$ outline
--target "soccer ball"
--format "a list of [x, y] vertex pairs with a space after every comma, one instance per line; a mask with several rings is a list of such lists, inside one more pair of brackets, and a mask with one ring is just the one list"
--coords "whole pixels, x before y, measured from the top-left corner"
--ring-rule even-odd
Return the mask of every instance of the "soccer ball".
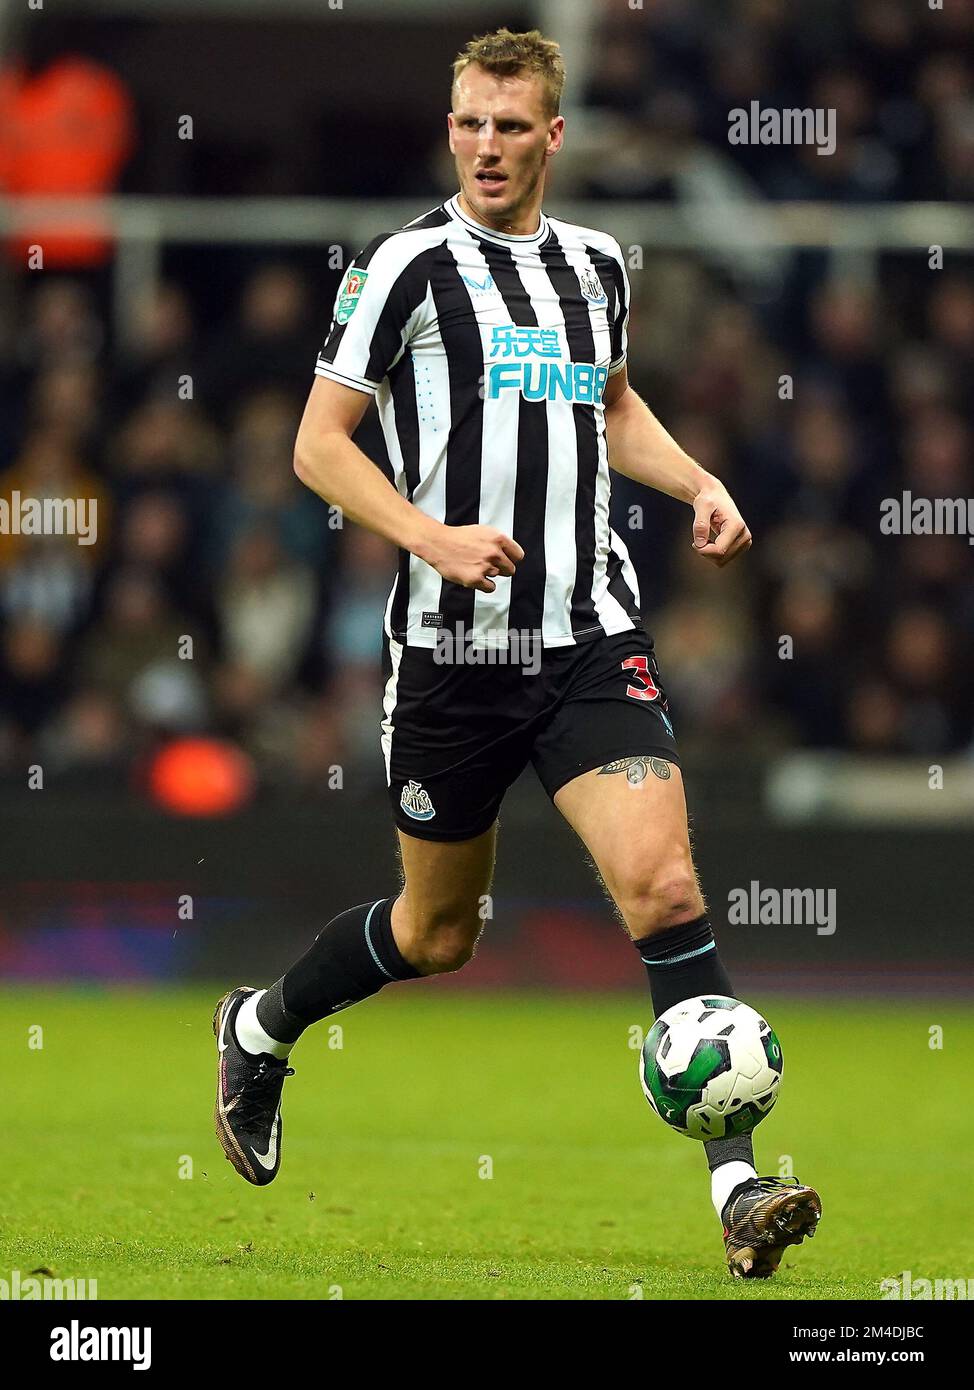
[[670, 1126], [686, 1136], [701, 1140], [720, 1139], [749, 1132], [769, 1113], [777, 1098], [783, 1063], [780, 1043], [772, 1028], [754, 1009], [735, 999], [719, 996], [690, 998], [668, 1009], [655, 1022], [646, 1037], [640, 1059], [640, 1080], [646, 1097], [654, 1111]]

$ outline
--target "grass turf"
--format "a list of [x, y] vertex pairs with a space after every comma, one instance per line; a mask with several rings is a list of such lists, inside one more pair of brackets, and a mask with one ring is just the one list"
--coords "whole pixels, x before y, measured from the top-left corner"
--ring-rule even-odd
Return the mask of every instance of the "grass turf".
[[[877, 1298], [885, 1276], [964, 1277], [974, 1272], [967, 1182], [974, 1124], [967, 1101], [974, 1022], [957, 1004], [753, 1001], [767, 1012], [782, 1039], [785, 1063], [781, 1100], [755, 1136], [759, 1170], [777, 1174], [782, 1154], [822, 1192], [825, 1212], [818, 1237], [786, 1255], [780, 1275], [769, 1283], [735, 1283], [726, 1276], [701, 1145], [668, 1132], [640, 1095], [628, 1029], [652, 1021], [645, 997], [471, 996], [436, 985], [392, 990], [335, 1018], [340, 1034], [322, 1024], [298, 1045], [285, 1095], [282, 1173], [267, 1190], [249, 1188], [226, 1163], [211, 1128], [216, 1053], [209, 1022], [219, 988], [207, 992], [9, 991], [0, 1018], [7, 1131], [14, 1141], [0, 1198], [0, 1278], [45, 1267], [61, 1278], [97, 1278], [99, 1298], [230, 1299], [734, 1299]], [[930, 1050], [927, 1030], [935, 1023], [944, 1028], [943, 1050]], [[28, 1029], [43, 1027], [43, 1048], [28, 1048]]]

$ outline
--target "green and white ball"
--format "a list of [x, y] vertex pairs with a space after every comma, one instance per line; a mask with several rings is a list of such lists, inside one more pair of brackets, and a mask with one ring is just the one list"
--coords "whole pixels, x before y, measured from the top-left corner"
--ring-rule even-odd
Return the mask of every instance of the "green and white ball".
[[697, 997], [674, 1005], [656, 1020], [645, 1039], [640, 1060], [640, 1078], [644, 1093], [654, 1111], [671, 1127], [689, 1137], [707, 1141], [750, 1132], [773, 1108], [778, 1094], [783, 1062], [780, 1043], [772, 1028], [754, 1009], [735, 999], [724, 997]]

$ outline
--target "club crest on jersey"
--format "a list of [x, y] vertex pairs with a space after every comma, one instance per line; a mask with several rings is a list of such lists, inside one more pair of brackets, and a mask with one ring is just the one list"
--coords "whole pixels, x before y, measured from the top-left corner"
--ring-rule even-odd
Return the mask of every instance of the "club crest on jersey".
[[342, 325], [348, 322], [357, 305], [369, 272], [352, 267], [349, 270], [339, 295], [335, 318], [337, 324]]
[[403, 788], [401, 799], [401, 806], [404, 812], [413, 819], [425, 821], [434, 817], [436, 813], [427, 791], [423, 789], [420, 782], [410, 780]]
[[596, 272], [589, 270], [581, 271], [580, 280], [583, 295], [592, 305], [601, 306], [607, 304], [607, 296], [601, 281]]

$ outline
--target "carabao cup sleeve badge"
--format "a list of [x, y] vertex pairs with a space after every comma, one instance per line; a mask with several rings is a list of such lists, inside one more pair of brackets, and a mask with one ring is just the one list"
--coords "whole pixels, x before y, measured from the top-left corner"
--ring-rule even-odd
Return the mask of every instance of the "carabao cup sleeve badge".
[[341, 324], [347, 323], [356, 308], [369, 272], [352, 268], [348, 272], [338, 300], [338, 304], [336, 312], [336, 323]]

